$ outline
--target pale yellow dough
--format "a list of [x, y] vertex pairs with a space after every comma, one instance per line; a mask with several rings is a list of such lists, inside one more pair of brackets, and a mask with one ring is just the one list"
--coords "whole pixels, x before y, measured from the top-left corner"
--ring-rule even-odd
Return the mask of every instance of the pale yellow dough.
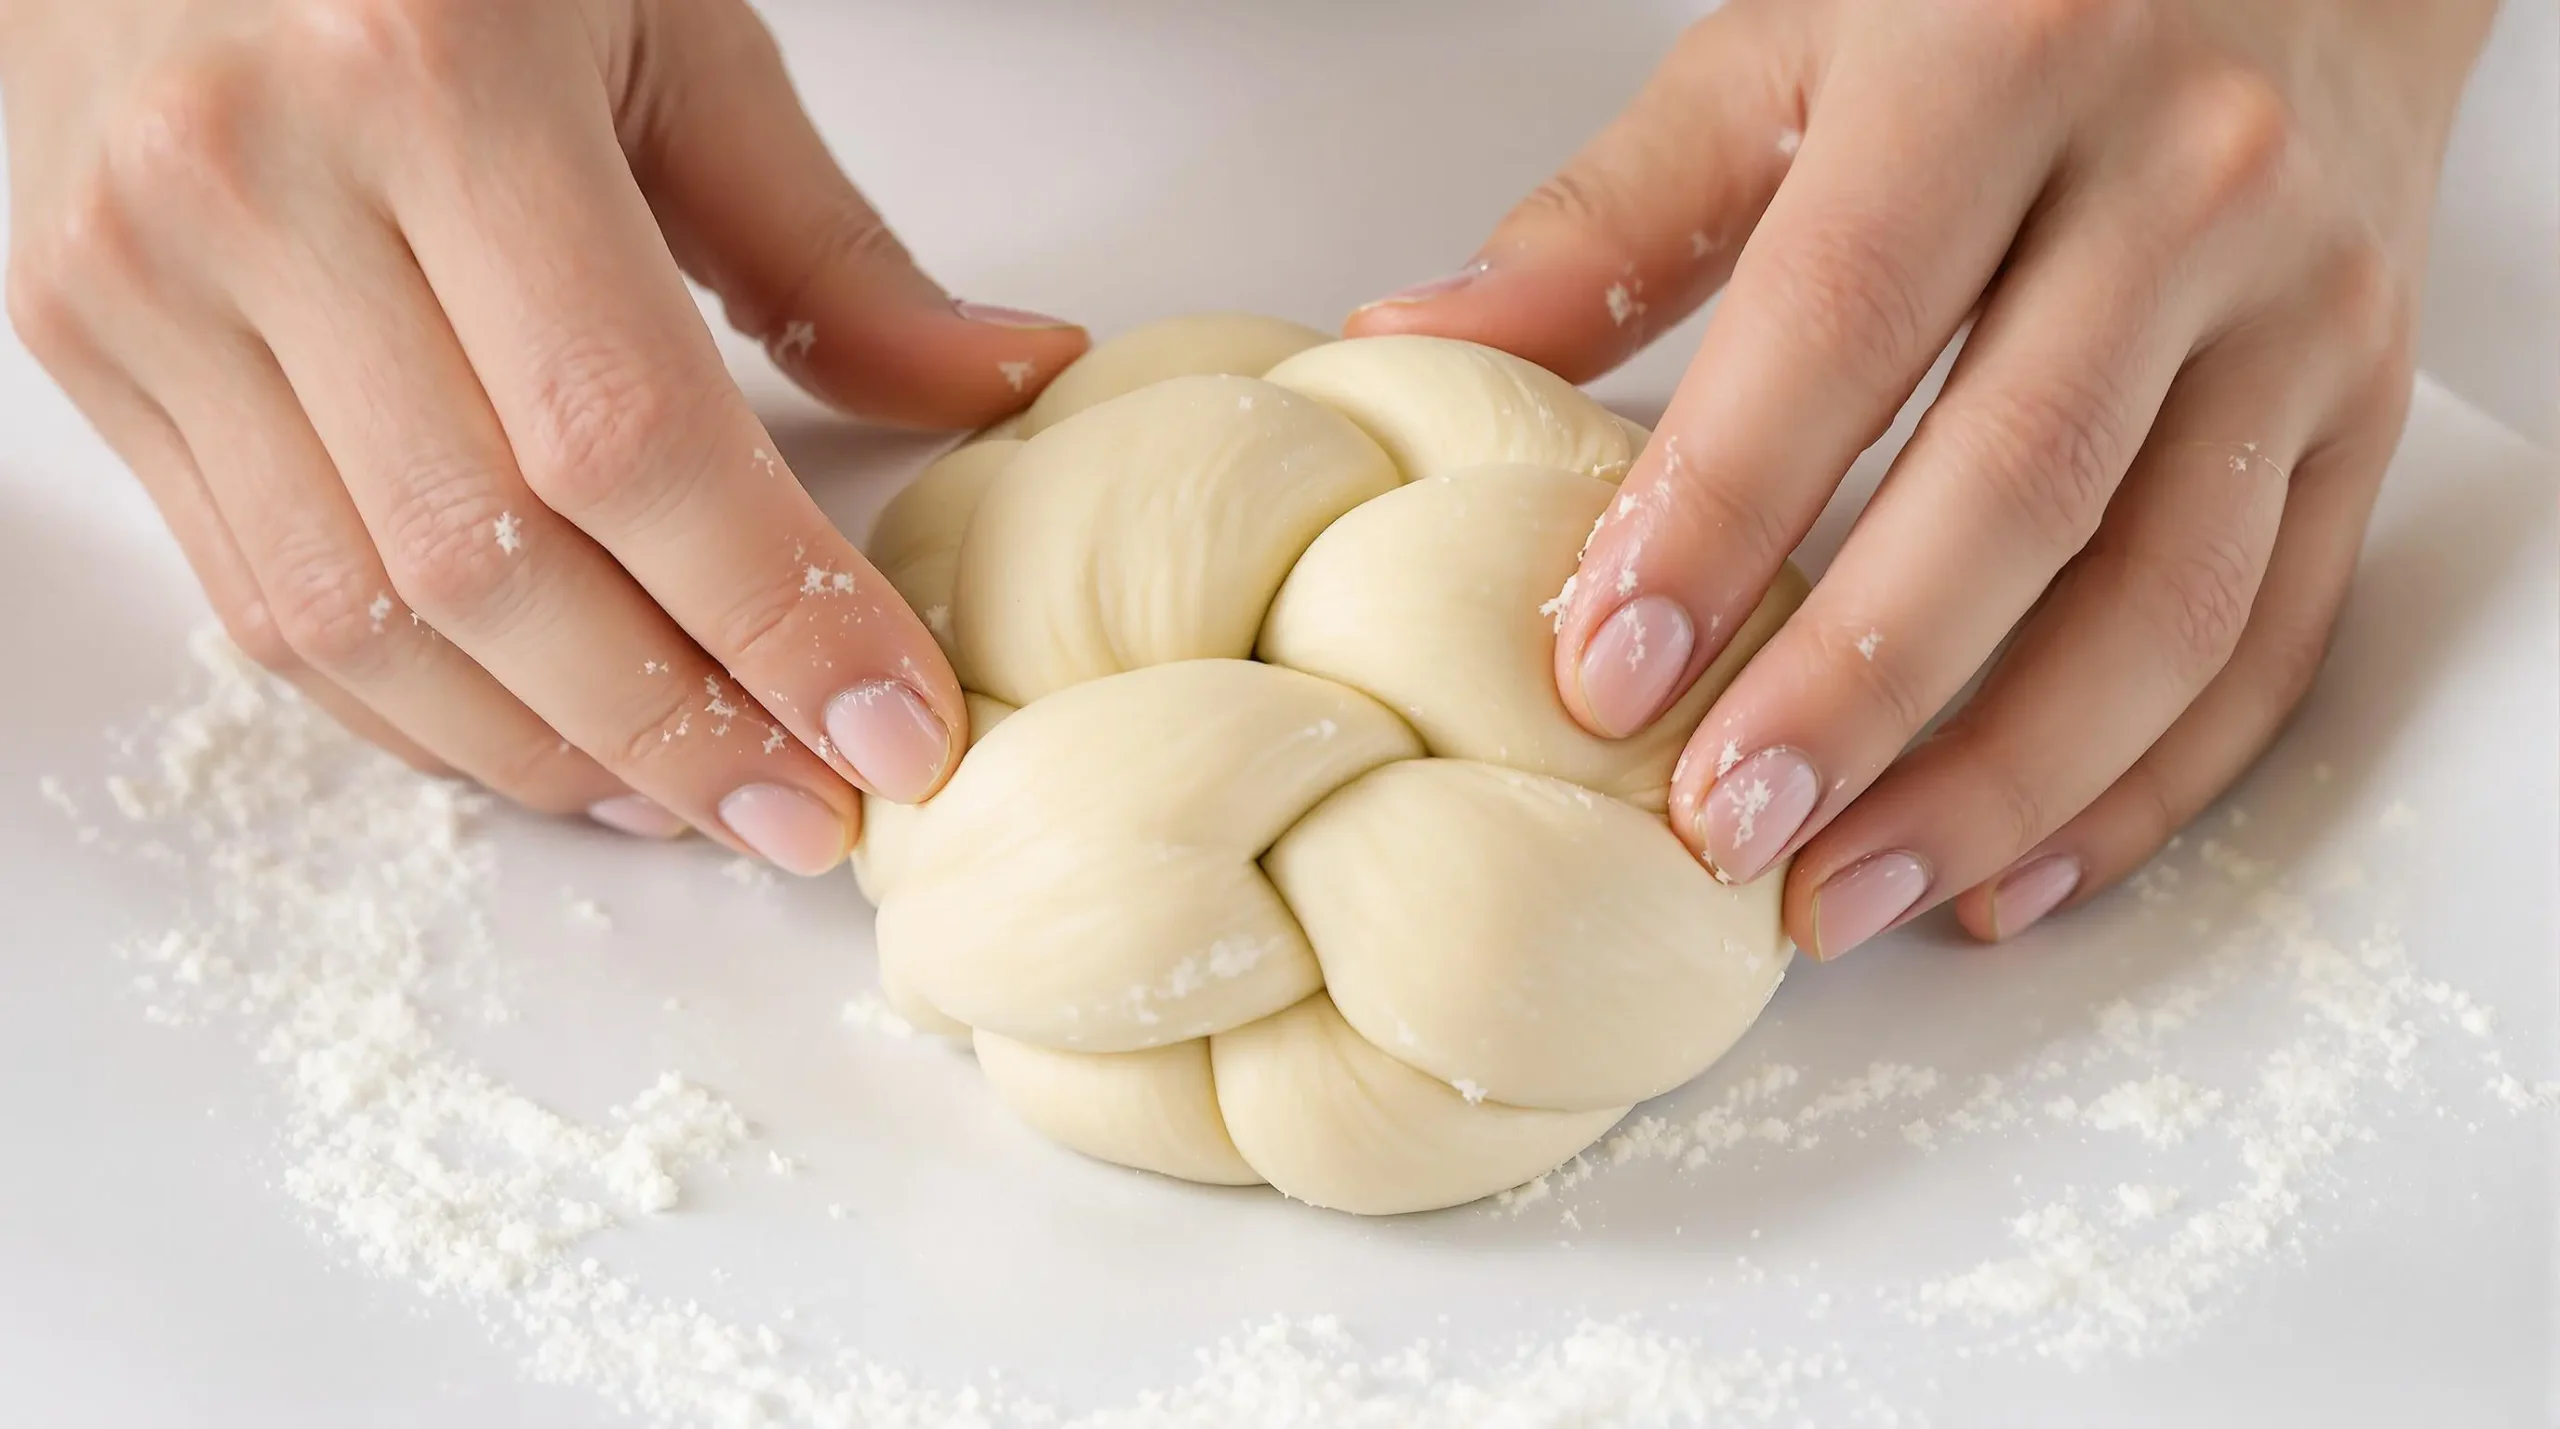
[[1340, 341], [1273, 319], [1215, 314], [1160, 323], [1103, 344], [1065, 371], [1022, 418], [938, 461], [888, 508], [872, 541], [876, 562], [934, 630], [969, 689], [974, 745], [942, 793], [919, 809], [868, 800], [855, 869], [877, 905], [884, 994], [919, 1026], [973, 1041], [991, 1087], [1035, 1129], [1084, 1154], [1191, 1180], [1272, 1186], [1310, 1203], [1376, 1215], [1456, 1205], [1529, 1180], [1591, 1144], [1636, 1102], [1684, 1084], [1732, 1047], [1770, 999], [1791, 952], [1777, 921], [1780, 868], [1738, 889], [1709, 877], [1661, 821], [1675, 758], [1706, 706], [1805, 594], [1790, 568], [1690, 694], [1648, 733], [1602, 741], [1573, 724], [1552, 689], [1550, 603], [1598, 520], [1648, 522], [1657, 514], [1616, 489], [1646, 434], [1535, 365], [1471, 344], [1413, 336]]

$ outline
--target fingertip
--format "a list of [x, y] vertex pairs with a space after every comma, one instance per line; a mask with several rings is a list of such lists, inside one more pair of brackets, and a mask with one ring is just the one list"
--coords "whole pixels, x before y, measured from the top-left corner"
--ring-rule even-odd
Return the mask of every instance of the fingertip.
[[849, 316], [839, 326], [794, 318], [763, 338], [775, 365], [821, 400], [868, 421], [927, 430], [965, 430], [985, 425], [1026, 406], [1061, 371], [1091, 346], [1090, 333], [1071, 321], [1021, 308], [937, 299]]
[[1598, 377], [1637, 351], [1659, 328], [1661, 314], [1646, 293], [1646, 282], [1622, 264], [1594, 265], [1577, 256], [1521, 245], [1500, 260], [1478, 259], [1454, 273], [1414, 284], [1365, 303], [1347, 316], [1341, 328], [1346, 337], [1415, 334], [1469, 341], [1513, 353], [1578, 384]]

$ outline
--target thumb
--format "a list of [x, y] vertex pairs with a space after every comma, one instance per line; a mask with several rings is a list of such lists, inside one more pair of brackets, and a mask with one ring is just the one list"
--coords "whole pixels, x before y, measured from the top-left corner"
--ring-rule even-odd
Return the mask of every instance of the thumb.
[[904, 425], [943, 428], [977, 427], [1022, 406], [1089, 344], [1086, 333], [1071, 322], [1013, 309], [956, 301], [923, 272], [835, 162], [797, 99], [775, 43], [761, 21], [738, 0], [646, 7], [621, 125], [626, 150], [682, 268], [719, 295], [735, 328], [762, 341], [781, 369], [815, 395], [856, 415]]
[[1453, 274], [1390, 294], [1352, 313], [1345, 334], [1422, 333], [1472, 340], [1526, 357], [1575, 382], [1587, 381], [1620, 363], [1700, 306], [1728, 278], [1740, 248], [1786, 172], [1803, 122], [1803, 58], [1810, 50], [1799, 6], [1736, 4], [1692, 24], [1627, 109], [1503, 219], [1473, 260]]

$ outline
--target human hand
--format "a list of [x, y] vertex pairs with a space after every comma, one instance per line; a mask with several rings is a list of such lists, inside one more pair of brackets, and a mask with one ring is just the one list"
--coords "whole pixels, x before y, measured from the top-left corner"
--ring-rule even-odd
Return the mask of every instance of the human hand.
[[[1964, 321], [1973, 324], [1944, 386], [1809, 600], [1718, 701], [1689, 743], [1671, 800], [1674, 826], [1720, 876], [1746, 881], [1792, 850], [1785, 919], [1799, 945], [1827, 959], [1949, 897], [1973, 934], [1998, 939], [2121, 878], [2235, 780], [2312, 683], [2406, 409], [2426, 221], [2452, 108], [2493, 6], [2248, 0], [2010, 0], [1952, 7], [1855, 0], [1739, 0], [1695, 25], [1626, 113], [1502, 223], [1469, 267], [1355, 313], [1352, 333], [1426, 331], [1504, 346], [1582, 381], [1623, 359], [1722, 286], [1724, 299], [1626, 490], [1588, 547], [1557, 626], [1556, 679], [1574, 718], [1602, 735], [1644, 728], [1696, 679]], [[1905, 748], [1989, 661], [1976, 695], [1924, 742]]]
[[148, 488], [236, 641], [357, 732], [425, 769], [459, 771], [521, 803], [659, 837], [688, 825], [805, 875], [840, 861], [860, 817], [850, 781], [898, 802], [928, 795], [967, 737], [960, 688], [924, 626], [810, 500], [729, 378], [681, 278], [692, 273], [795, 379], [844, 409], [934, 428], [973, 426], [1021, 404], [1086, 345], [1072, 324], [954, 301], [922, 274], [835, 165], [799, 106], [770, 37], [740, 0], [92, 0], [18, 4], [0, 6], [0, 66], [13, 184], [8, 309], [21, 336]]

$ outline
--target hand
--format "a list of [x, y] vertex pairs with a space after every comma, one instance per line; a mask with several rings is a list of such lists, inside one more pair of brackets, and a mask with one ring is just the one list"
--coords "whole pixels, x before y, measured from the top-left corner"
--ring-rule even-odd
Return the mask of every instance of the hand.
[[[1487, 341], [1588, 379], [1726, 287], [1696, 356], [1571, 587], [1556, 643], [1558, 688], [1577, 721], [1607, 736], [1643, 728], [1694, 681], [1963, 322], [1973, 324], [1946, 383], [1809, 600], [1709, 712], [1674, 779], [1673, 824], [1720, 876], [1746, 881], [1793, 850], [1784, 909], [1795, 941], [1826, 959], [1950, 896], [1974, 935], [2000, 938], [2125, 876], [2246, 768], [2311, 684], [2405, 412], [2425, 222], [2450, 115], [2492, 6], [2296, 0], [2008, 0], [1953, 6], [1866, 0], [1739, 0], [1694, 26], [1626, 114], [1501, 224], [1474, 264], [1356, 313], [1352, 332], [1424, 331]], [[1988, 661], [1986, 682], [1929, 740], [1905, 747]]]
[[681, 277], [698, 277], [797, 380], [851, 412], [905, 423], [968, 427], [1018, 405], [1086, 345], [1071, 324], [952, 301], [919, 271], [834, 164], [797, 103], [772, 41], [741, 0], [86, 0], [0, 5], [0, 62], [13, 186], [8, 311], [26, 342], [148, 487], [236, 641], [353, 729], [423, 768], [459, 771], [524, 804], [658, 837], [692, 826], [804, 875], [835, 865], [857, 831], [853, 782], [901, 802], [929, 794], [966, 738], [961, 691], [926, 629], [808, 498], [724, 369]]

